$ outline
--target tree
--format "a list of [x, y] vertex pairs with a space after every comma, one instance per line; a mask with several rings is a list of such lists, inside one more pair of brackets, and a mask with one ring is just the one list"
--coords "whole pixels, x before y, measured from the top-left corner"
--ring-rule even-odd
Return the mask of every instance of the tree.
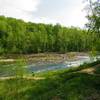
[[[54, 25], [38, 23], [39, 24], [29, 22], [27, 23], [21, 20], [16, 19], [12, 18], [7, 18], [3, 16], [0, 16], [0, 54], [8, 53], [9, 54], [18, 53], [16, 54], [22, 53], [27, 54], [32, 53], [36, 53], [53, 52], [64, 53], [73, 51], [76, 52], [81, 51], [79, 52], [86, 51], [90, 51], [95, 49], [95, 51], [100, 51], [100, 38], [97, 33], [99, 33], [99, 31], [97, 31], [99, 26], [96, 29], [95, 27], [95, 31], [91, 33], [87, 33], [87, 30], [79, 29], [81, 28], [71, 27], [64, 27], [58, 24]], [[88, 23], [89, 25], [92, 23]], [[93, 30], [92, 28], [89, 30]], [[92, 21], [90, 20], [89, 20], [90, 22]]]
[[97, 34], [100, 38], [100, 0], [98, 0], [94, 2], [92, 0], [88, 0], [89, 3], [88, 8], [89, 12], [87, 16], [88, 20], [89, 21], [86, 25], [90, 31], [97, 33]]

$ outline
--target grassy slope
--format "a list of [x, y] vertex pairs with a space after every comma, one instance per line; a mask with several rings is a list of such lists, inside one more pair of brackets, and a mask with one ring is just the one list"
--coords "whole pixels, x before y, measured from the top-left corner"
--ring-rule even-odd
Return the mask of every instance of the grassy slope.
[[[94, 70], [94, 74], [90, 74], [84, 73], [79, 70], [83, 70], [82, 69], [88, 67], [92, 67], [92, 66], [97, 64], [97, 63], [91, 63], [93, 64], [84, 65], [83, 68], [81, 67], [72, 69], [68, 71], [68, 70], [60, 72], [61, 71], [55, 72], [49, 72], [49, 74], [45, 73], [44, 75], [41, 75], [47, 78], [43, 80], [36, 80], [18, 79], [12, 79], [8, 80], [0, 81], [0, 100], [100, 100], [100, 75], [99, 77], [100, 71], [100, 66], [96, 67], [94, 66], [95, 72]], [[98, 62], [99, 65], [100, 62]]]

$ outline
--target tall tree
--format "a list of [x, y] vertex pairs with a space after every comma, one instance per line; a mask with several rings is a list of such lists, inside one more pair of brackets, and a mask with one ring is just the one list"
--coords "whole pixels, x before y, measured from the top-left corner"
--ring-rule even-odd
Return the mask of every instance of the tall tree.
[[97, 0], [93, 2], [92, 0], [88, 0], [89, 3], [88, 8], [88, 12], [89, 10], [87, 17], [89, 22], [87, 23], [89, 24], [86, 24], [89, 30], [93, 32], [96, 32], [100, 38], [100, 0]]

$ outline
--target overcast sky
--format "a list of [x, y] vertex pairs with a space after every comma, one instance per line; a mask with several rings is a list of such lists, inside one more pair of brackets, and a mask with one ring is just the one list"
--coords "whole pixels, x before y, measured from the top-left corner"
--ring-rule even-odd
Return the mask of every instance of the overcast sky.
[[54, 23], [59, 23], [66, 26], [73, 26], [84, 27], [84, 25], [87, 21], [85, 17], [86, 15], [84, 10], [83, 10], [85, 6], [85, 3], [84, 5], [83, 0], [0, 0], [0, 15], [4, 15], [10, 17], [18, 18], [22, 19], [26, 21], [38, 22], [47, 23], [51, 23], [56, 24]]

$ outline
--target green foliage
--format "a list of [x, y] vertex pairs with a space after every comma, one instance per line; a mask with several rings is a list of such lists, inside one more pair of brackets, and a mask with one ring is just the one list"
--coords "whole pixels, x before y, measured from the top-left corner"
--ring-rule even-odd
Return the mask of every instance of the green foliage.
[[100, 51], [100, 40], [96, 34], [95, 36], [95, 33], [90, 34], [89, 32], [87, 35], [87, 31], [79, 28], [72, 27], [68, 28], [66, 27], [62, 27], [62, 26], [58, 24], [53, 26], [54, 25], [44, 24], [37, 24], [29, 22], [27, 23], [21, 20], [19, 20], [12, 18], [7, 18], [3, 16], [0, 16], [0, 54], [15, 54], [22, 53], [26, 54], [33, 53], [53, 52], [64, 53], [71, 51], [91, 51], [94, 47], [96, 51]]
[[13, 70], [16, 77], [17, 78], [18, 77], [19, 78], [23, 78], [23, 74], [24, 76], [27, 72], [26, 67], [25, 69], [26, 63], [25, 59], [17, 59], [15, 66], [14, 64], [14, 69]]
[[[1, 80], [0, 81], [0, 100], [12, 100], [16, 98], [16, 100], [100, 100], [100, 76], [94, 74], [94, 75], [89, 74], [85, 73], [78, 72], [75, 70], [73, 71], [68, 73], [68, 71], [62, 71], [58, 73], [52, 75], [51, 76], [49, 72], [50, 77], [46, 79], [42, 80], [35, 80], [19, 79]], [[88, 64], [88, 67], [93, 65], [97, 65], [100, 64], [100, 61], [90, 64]], [[85, 64], [83, 67], [85, 68]]]
[[32, 72], [32, 76], [35, 76], [35, 74], [36, 73]]
[[88, 0], [89, 4], [88, 3], [88, 8], [89, 12], [87, 16], [89, 22], [88, 22], [87, 26], [90, 31], [97, 33], [97, 34], [100, 38], [100, 0], [94, 0], [96, 1], [90, 0]]

